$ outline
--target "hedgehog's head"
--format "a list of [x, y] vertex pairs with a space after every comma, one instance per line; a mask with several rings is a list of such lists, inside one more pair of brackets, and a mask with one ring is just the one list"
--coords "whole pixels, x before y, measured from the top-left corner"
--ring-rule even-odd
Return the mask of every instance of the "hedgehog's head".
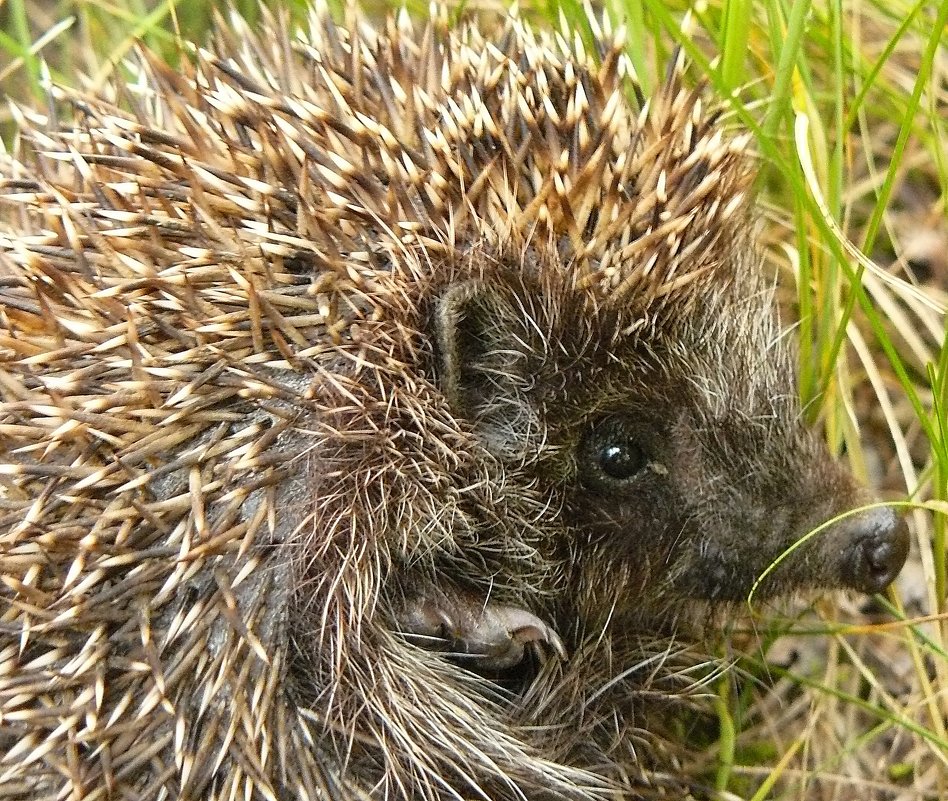
[[[509, 488], [539, 489], [549, 495], [549, 548], [561, 557], [583, 617], [595, 609], [617, 621], [639, 619], [645, 626], [692, 600], [741, 601], [773, 562], [816, 527], [871, 500], [868, 495], [830, 455], [820, 437], [805, 425], [796, 393], [791, 349], [780, 332], [771, 297], [744, 237], [721, 255], [730, 262], [715, 282], [678, 301], [648, 309], [609, 302], [602, 293], [579, 285], [553, 248], [522, 248], [519, 258], [481, 258], [478, 277], [456, 283], [442, 293], [435, 322], [443, 384], [450, 401], [507, 469]], [[905, 524], [889, 509], [877, 508], [848, 516], [812, 537], [771, 570], [756, 590], [757, 598], [803, 589], [843, 587], [876, 593], [888, 585], [902, 566], [909, 545]]]
[[[476, 209], [474, 230], [450, 286], [441, 293], [434, 332], [440, 353], [442, 386], [461, 417], [470, 421], [486, 447], [507, 464], [509, 483], [548, 492], [548, 530], [572, 584], [563, 595], [615, 619], [637, 615], [649, 625], [692, 599], [719, 601], [745, 599], [764, 572], [814, 528], [871, 500], [802, 420], [790, 348], [782, 335], [749, 228], [747, 142], [723, 136], [716, 115], [703, 113], [700, 91], [682, 88], [675, 75], [634, 115], [622, 95], [623, 57], [612, 51], [594, 73], [582, 65], [547, 74], [531, 89], [528, 74], [511, 81], [519, 103], [504, 105], [485, 92], [455, 144], [471, 174], [455, 209]], [[769, 572], [756, 591], [758, 597], [820, 587], [880, 591], [893, 579], [905, 560], [909, 537], [904, 524], [889, 508], [858, 512], [816, 534]]]

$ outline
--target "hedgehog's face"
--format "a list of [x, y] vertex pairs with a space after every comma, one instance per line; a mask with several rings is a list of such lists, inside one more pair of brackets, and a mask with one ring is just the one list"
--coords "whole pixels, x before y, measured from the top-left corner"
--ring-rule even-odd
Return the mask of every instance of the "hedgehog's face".
[[[866, 502], [868, 498], [801, 420], [790, 360], [771, 315], [769, 297], [756, 294], [703, 312], [710, 323], [665, 333], [667, 342], [617, 337], [614, 321], [585, 310], [564, 291], [552, 302], [542, 302], [543, 288], [491, 286], [474, 281], [448, 291], [439, 318], [444, 383], [453, 402], [472, 423], [483, 441], [508, 467], [510, 481], [544, 488], [551, 496], [550, 548], [559, 552], [574, 577], [573, 592], [618, 604], [612, 618], [653, 614], [655, 603], [663, 610], [689, 599], [728, 601], [745, 599], [768, 568], [805, 535], [825, 522]], [[868, 592], [883, 590], [902, 566], [908, 546], [906, 527], [889, 509], [876, 509], [846, 518], [795, 549], [755, 589], [758, 597], [817, 587], [849, 587]], [[728, 342], [716, 342], [721, 332], [707, 330], [722, 313], [727, 315]]]
[[576, 480], [567, 509], [578, 535], [613, 558], [629, 561], [628, 575], [642, 578], [641, 593], [665, 606], [678, 600], [740, 601], [756, 587], [757, 598], [809, 588], [847, 587], [877, 593], [890, 583], [904, 562], [909, 541], [904, 525], [890, 509], [874, 509], [845, 518], [801, 544], [772, 570], [770, 566], [814, 528], [869, 501], [847, 472], [829, 456], [819, 438], [801, 424], [790, 408], [775, 409], [776, 415], [757, 419], [734, 408], [719, 417], [707, 417], [705, 404], [682, 386], [680, 391], [641, 405], [621, 405], [588, 421], [575, 449]]

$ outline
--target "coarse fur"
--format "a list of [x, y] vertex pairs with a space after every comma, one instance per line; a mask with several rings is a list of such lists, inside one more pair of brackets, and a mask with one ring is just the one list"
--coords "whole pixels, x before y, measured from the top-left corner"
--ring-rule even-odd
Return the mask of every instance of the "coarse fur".
[[[0, 510], [0, 787], [13, 799], [603, 799], [686, 792], [648, 721], [708, 674], [699, 663], [680, 668], [674, 630], [700, 606], [742, 599], [771, 562], [812, 528], [867, 497], [801, 422], [791, 362], [752, 243], [746, 199], [749, 175], [743, 140], [728, 138], [676, 71], [649, 101], [637, 97], [622, 47], [600, 29], [596, 54], [559, 35], [534, 33], [515, 14], [490, 36], [434, 18], [421, 34], [402, 19], [385, 30], [336, 26], [316, 11], [308, 31], [292, 40], [279, 22], [257, 37], [238, 20], [221, 29], [217, 46], [176, 72], [143, 55], [138, 79], [108, 98], [56, 91], [74, 111], [70, 123], [23, 113], [21, 153], [0, 163], [0, 324]], [[839, 525], [775, 569], [759, 594], [867, 583], [853, 574], [849, 529]], [[642, 465], [627, 482], [596, 472], [600, 454], [616, 437]]]

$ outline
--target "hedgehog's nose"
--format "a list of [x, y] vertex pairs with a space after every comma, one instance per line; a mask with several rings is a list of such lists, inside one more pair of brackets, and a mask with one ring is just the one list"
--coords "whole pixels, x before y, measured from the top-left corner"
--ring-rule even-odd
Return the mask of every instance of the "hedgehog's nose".
[[870, 594], [883, 591], [896, 577], [904, 564], [909, 550], [910, 539], [908, 529], [904, 519], [889, 508], [876, 508], [850, 518], [841, 523], [847, 530], [843, 541], [850, 543], [843, 567], [843, 578], [846, 584], [860, 591]]

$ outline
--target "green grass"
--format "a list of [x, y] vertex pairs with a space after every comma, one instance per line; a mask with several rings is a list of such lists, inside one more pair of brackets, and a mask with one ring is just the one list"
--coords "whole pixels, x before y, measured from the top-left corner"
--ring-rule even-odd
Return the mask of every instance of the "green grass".
[[[919, 507], [911, 513], [918, 567], [900, 592], [890, 591], [884, 612], [867, 617], [851, 603], [823, 602], [791, 619], [759, 616], [748, 635], [736, 632], [738, 650], [749, 651], [740, 671], [723, 678], [716, 708], [722, 734], [717, 743], [695, 756], [694, 769], [711, 775], [723, 798], [883, 798], [890, 789], [910, 798], [948, 798], [948, 625], [946, 621], [946, 507], [948, 489], [948, 339], [940, 311], [948, 284], [948, 93], [934, 66], [948, 26], [948, 3], [865, 0], [855, 4], [782, 0], [686, 3], [651, 0], [605, 0], [610, 18], [625, 25], [630, 57], [646, 92], [660, 81], [675, 46], [684, 48], [694, 80], [704, 80], [727, 112], [727, 124], [751, 130], [760, 162], [759, 200], [766, 222], [760, 234], [770, 263], [781, 277], [784, 305], [798, 322], [800, 389], [810, 419], [822, 426], [831, 447], [846, 454], [856, 474], [881, 487], [888, 497], [913, 500]], [[147, 4], [139, 0], [78, 0], [44, 4], [0, 0], [0, 90], [24, 104], [45, 107], [44, 78], [96, 88], [117, 71], [138, 40], [168, 59], [179, 58], [179, 38], [200, 41], [208, 38], [212, 3]], [[583, 5], [575, 0], [539, 0], [521, 5], [539, 25], [557, 25], [561, 15], [576, 29], [589, 33]], [[919, 287], [906, 265], [921, 236], [944, 236], [945, 251], [931, 253], [932, 276]], [[789, 643], [805, 656], [787, 667], [775, 651]], [[9, 113], [1, 109], [0, 131], [9, 142], [14, 134]], [[251, 19], [260, 12], [252, 0], [241, 0], [236, 7]], [[284, 0], [297, 19], [306, 15], [303, 0]], [[408, 10], [422, 15], [427, 5], [416, 1]]]

